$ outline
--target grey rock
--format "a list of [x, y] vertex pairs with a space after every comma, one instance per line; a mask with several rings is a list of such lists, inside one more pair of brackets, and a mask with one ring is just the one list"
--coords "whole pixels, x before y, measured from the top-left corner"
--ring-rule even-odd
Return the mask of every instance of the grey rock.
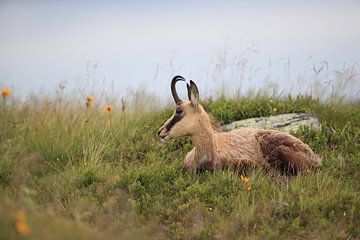
[[239, 128], [246, 127], [259, 128], [270, 129], [274, 129], [287, 132], [296, 131], [303, 125], [309, 126], [315, 129], [319, 129], [320, 127], [319, 120], [316, 118], [305, 113], [291, 113], [287, 114], [282, 114], [273, 116], [265, 117], [252, 118], [236, 121], [229, 124], [223, 125], [222, 128], [224, 131], [228, 131]]

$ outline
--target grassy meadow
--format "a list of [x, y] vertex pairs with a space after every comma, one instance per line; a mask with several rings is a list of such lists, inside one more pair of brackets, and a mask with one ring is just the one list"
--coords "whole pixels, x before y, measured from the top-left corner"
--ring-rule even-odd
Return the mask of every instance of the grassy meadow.
[[279, 185], [274, 177], [260, 169], [251, 171], [245, 176], [251, 180], [245, 183], [238, 172], [229, 170], [188, 174], [182, 171], [182, 161], [191, 147], [191, 139], [185, 138], [163, 144], [156, 137], [156, 131], [170, 115], [173, 109], [169, 107], [146, 111], [140, 108], [112, 108], [105, 112], [95, 96], [86, 108], [86, 98], [77, 100], [67, 96], [47, 97], [33, 97], [24, 103], [14, 98], [15, 92], [0, 100], [0, 239], [360, 239], [360, 102], [322, 101], [306, 96], [291, 97], [287, 96], [276, 97], [259, 94], [233, 98], [224, 96], [203, 99], [202, 104], [221, 125], [235, 120], [281, 113], [304, 112], [316, 114], [322, 124], [321, 130], [317, 131], [310, 128], [303, 128], [294, 134], [310, 145], [323, 158], [323, 166], [314, 172], [293, 177], [287, 183]]

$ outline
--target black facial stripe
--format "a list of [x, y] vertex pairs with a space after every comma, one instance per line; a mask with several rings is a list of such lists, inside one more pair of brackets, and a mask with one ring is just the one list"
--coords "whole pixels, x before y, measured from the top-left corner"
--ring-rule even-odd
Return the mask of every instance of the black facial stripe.
[[184, 110], [180, 108], [176, 108], [176, 113], [177, 115], [182, 113], [183, 111]]
[[180, 115], [176, 114], [170, 121], [167, 125], [166, 123], [165, 129], [166, 127], [167, 131], [171, 131], [169, 130], [178, 122], [183, 118], [183, 115]]

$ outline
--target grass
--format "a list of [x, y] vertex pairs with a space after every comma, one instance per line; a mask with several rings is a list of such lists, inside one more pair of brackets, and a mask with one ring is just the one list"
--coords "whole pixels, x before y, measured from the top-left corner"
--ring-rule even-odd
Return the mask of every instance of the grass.
[[[191, 174], [182, 172], [181, 165], [186, 153], [192, 148], [190, 140], [186, 138], [163, 144], [156, 139], [156, 130], [170, 116], [172, 109], [166, 108], [148, 112], [138, 111], [121, 113], [120, 109], [110, 113], [103, 112], [102, 108], [95, 106], [88, 108], [70, 98], [54, 99], [39, 98], [22, 105], [16, 101], [10, 101], [1, 113], [0, 150], [0, 239], [189, 239], [290, 239], [359, 239], [360, 233], [360, 102], [346, 103], [324, 103], [310, 97], [271, 97], [260, 95], [254, 95], [235, 99], [222, 96], [217, 99], [205, 99], [203, 104], [219, 123], [224, 124], [235, 120], [280, 113], [303, 112], [312, 113], [319, 117], [322, 127], [320, 131], [304, 128], [294, 134], [306, 142], [323, 158], [324, 166], [317, 171], [294, 177], [286, 184], [278, 185], [274, 179], [261, 169], [254, 170], [247, 175], [251, 189], [246, 191], [238, 173], [229, 170]], [[20, 210], [27, 218], [21, 222], [29, 227], [29, 232], [21, 233], [16, 215]]]

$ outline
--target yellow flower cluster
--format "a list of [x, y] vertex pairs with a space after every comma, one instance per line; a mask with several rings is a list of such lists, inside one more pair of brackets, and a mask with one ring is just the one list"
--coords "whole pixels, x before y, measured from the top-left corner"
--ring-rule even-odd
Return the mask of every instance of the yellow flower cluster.
[[250, 179], [242, 175], [240, 176], [241, 182], [242, 180], [245, 184], [246, 183], [250, 181]]
[[21, 210], [14, 212], [13, 217], [15, 221], [15, 225], [16, 229], [20, 234], [25, 235], [29, 234], [31, 231], [31, 229], [29, 225], [28, 224], [26, 214]]
[[[86, 98], [86, 106], [87, 108], [91, 107], [92, 104], [94, 100], [93, 96], [89, 95]], [[113, 107], [110, 105], [106, 105], [103, 109], [104, 112], [111, 113], [113, 111]]]
[[[250, 181], [250, 179], [245, 176], [241, 175], [240, 177], [241, 181], [245, 183], [249, 183]], [[244, 190], [248, 191], [251, 190], [251, 186], [249, 185], [245, 185], [244, 188]]]
[[[91, 107], [92, 103], [93, 103], [94, 99], [92, 95], [88, 95], [86, 98], [86, 106], [87, 108]], [[10, 95], [11, 91], [9, 88], [3, 88], [1, 92], [1, 93], [3, 97], [4, 98], [8, 97]], [[110, 105], [106, 105], [103, 110], [104, 112], [111, 113], [113, 110], [112, 106]]]

